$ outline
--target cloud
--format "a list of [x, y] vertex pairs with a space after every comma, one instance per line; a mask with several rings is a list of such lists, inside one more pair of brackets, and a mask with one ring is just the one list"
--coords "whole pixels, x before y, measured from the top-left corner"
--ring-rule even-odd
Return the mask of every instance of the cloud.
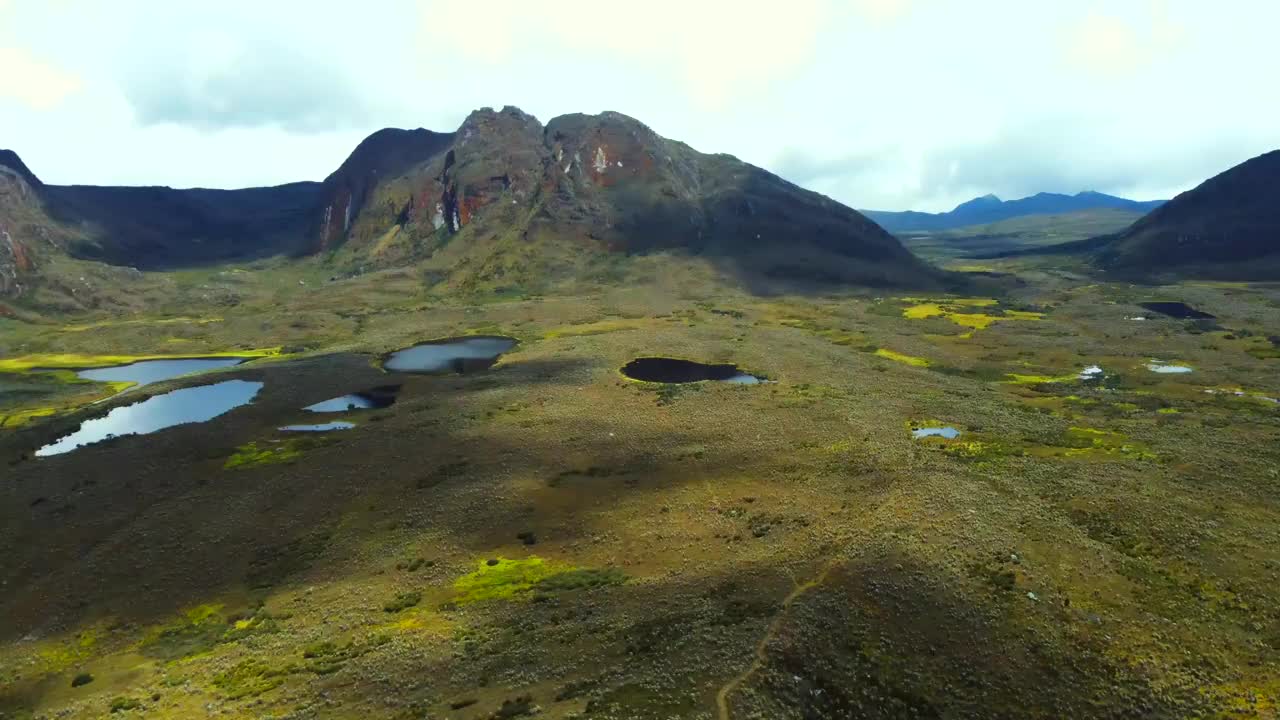
[[[1088, 190], [1143, 196], [1139, 199], [1198, 183], [1258, 153], [1259, 138], [1241, 137], [1220, 138], [1195, 144], [1185, 142], [1185, 128], [1163, 130], [1109, 116], [1063, 114], [1051, 116], [1027, 117], [996, 132], [984, 141], [970, 142], [935, 149], [926, 154], [920, 170], [920, 193], [926, 197], [965, 198], [990, 192], [1006, 198], [1017, 198], [1043, 191], [1071, 193]], [[1166, 148], [1179, 145], [1179, 152], [1169, 153]]]
[[911, 0], [852, 0], [853, 9], [864, 17], [878, 23], [889, 23], [899, 19], [907, 13], [911, 5]]
[[141, 125], [172, 124], [207, 130], [272, 126], [303, 134], [358, 126], [376, 117], [375, 107], [365, 98], [356, 79], [319, 53], [268, 34], [231, 35], [219, 32], [207, 32], [187, 39], [182, 48], [170, 48], [149, 57], [134, 59], [150, 68], [137, 67], [123, 78], [122, 88]]
[[1066, 29], [1064, 40], [1065, 55], [1070, 66], [1082, 68], [1096, 75], [1107, 77], [1130, 75], [1143, 71], [1165, 59], [1182, 45], [1187, 35], [1187, 29], [1171, 17], [1167, 4], [1162, 0], [1149, 0], [1146, 12], [1134, 17], [1126, 17], [1092, 11], [1079, 21]]
[[24, 49], [12, 47], [0, 47], [0, 96], [13, 99], [34, 110], [47, 111], [55, 109], [69, 96], [81, 88], [81, 78], [43, 61]]
[[592, 0], [558, 0], [553, 3], [531, 3], [520, 0], [494, 0], [485, 7], [483, 21], [477, 23], [475, 7], [463, 3], [421, 0], [419, 4], [423, 51], [428, 74], [448, 73], [449, 63], [461, 57], [466, 63], [492, 67], [509, 62], [541, 62], [556, 54], [572, 53], [585, 63], [620, 61], [648, 69], [649, 74], [667, 78], [693, 103], [705, 109], [719, 109], [760, 92], [763, 87], [786, 78], [808, 59], [814, 40], [831, 8], [830, 0], [792, 0], [784, 5], [736, 0], [651, 0], [642, 4]]

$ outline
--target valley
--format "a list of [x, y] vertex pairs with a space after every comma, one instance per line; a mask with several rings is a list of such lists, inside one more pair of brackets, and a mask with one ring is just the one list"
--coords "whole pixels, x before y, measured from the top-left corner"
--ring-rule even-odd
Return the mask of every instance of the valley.
[[[0, 520], [0, 717], [519, 718], [1085, 717], [1274, 717], [1280, 685], [1278, 486], [1280, 286], [1221, 282], [1132, 285], [1092, 279], [1067, 257], [996, 259], [963, 280], [970, 293], [823, 286], [777, 295], [751, 293], [716, 259], [660, 251], [611, 261], [609, 271], [534, 290], [442, 291], [404, 267], [337, 277], [324, 258], [265, 260], [141, 274], [122, 302], [133, 311], [3, 318]], [[37, 458], [33, 452], [105, 412], [174, 390], [234, 381], [262, 385], [252, 402], [207, 420]], [[127, 364], [149, 357], [222, 355], [249, 360], [124, 391], [56, 369]], [[391, 353], [435, 339], [514, 338], [474, 364], [436, 363], [427, 375], [385, 369]], [[638, 358], [671, 358], [739, 369], [766, 382], [644, 383], [621, 373]], [[317, 415], [306, 408], [347, 394], [381, 392], [395, 401]], [[1180, 302], [1214, 318], [1171, 318], [1142, 304]], [[338, 432], [296, 433], [279, 428], [335, 421], [355, 424]], [[1187, 366], [1187, 373], [1155, 373], [1150, 364]]]

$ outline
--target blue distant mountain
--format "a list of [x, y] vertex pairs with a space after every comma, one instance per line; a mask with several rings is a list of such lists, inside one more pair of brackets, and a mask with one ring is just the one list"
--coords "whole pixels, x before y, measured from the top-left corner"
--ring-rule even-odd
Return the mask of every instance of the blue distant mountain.
[[1016, 200], [1006, 201], [990, 194], [968, 201], [945, 213], [903, 212], [864, 210], [860, 211], [890, 232], [937, 231], [996, 222], [1022, 216], [1058, 214], [1097, 209], [1118, 209], [1146, 213], [1164, 204], [1164, 200], [1136, 201], [1091, 191], [1074, 194], [1042, 193]]

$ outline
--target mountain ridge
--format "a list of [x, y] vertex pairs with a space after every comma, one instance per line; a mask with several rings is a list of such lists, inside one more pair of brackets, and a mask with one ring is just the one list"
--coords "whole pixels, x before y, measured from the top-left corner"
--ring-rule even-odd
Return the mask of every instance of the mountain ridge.
[[[663, 138], [639, 121], [617, 112], [561, 115], [545, 123], [513, 106], [474, 110], [453, 133], [387, 128], [371, 134], [323, 181], [229, 190], [42, 184], [12, 150], [0, 158], [36, 197], [41, 215], [29, 217], [29, 226], [57, 225], [69, 238], [60, 248], [71, 257], [148, 270], [161, 270], [277, 256], [322, 258], [340, 274], [423, 263], [440, 253], [431, 276], [485, 273], [527, 278], [560, 272], [549, 257], [593, 256], [608, 265], [607, 256], [672, 251], [707, 257], [741, 279], [895, 286], [936, 286], [943, 274], [914, 256], [893, 237], [859, 212], [729, 155], [700, 153], [682, 142]], [[473, 258], [456, 248], [442, 253], [456, 235]], [[531, 247], [544, 240], [557, 246], [542, 254]]]
[[1094, 209], [1119, 209], [1146, 212], [1163, 204], [1163, 200], [1135, 201], [1094, 191], [1082, 191], [1073, 195], [1044, 192], [1018, 199], [1005, 201], [991, 193], [962, 203], [945, 213], [926, 213], [914, 211], [887, 211], [865, 210], [860, 211], [891, 232], [918, 232], [948, 230], [974, 225], [981, 225], [1031, 215], [1057, 214]]

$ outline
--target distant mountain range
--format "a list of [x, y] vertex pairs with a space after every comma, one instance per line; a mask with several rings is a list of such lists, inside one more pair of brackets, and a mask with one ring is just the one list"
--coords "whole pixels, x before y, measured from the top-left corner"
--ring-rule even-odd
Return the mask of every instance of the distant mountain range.
[[902, 212], [863, 210], [864, 214], [892, 233], [913, 232], [931, 232], [992, 223], [1024, 216], [1058, 214], [1101, 209], [1117, 209], [1145, 213], [1164, 204], [1164, 200], [1136, 201], [1087, 190], [1074, 195], [1051, 193], [1041, 193], [1021, 199], [1006, 201], [990, 194], [968, 201], [945, 213]]
[[163, 269], [280, 255], [321, 257], [339, 273], [418, 265], [438, 282], [517, 285], [575, 273], [575, 262], [662, 251], [702, 256], [749, 282], [811, 282], [920, 287], [935, 285], [943, 274], [914, 256], [894, 237], [859, 212], [726, 154], [703, 154], [682, 143], [662, 138], [637, 120], [617, 113], [564, 115], [544, 124], [515, 107], [474, 111], [455, 132], [386, 129], [371, 135], [327, 180], [244, 190], [223, 190], [45, 185], [10, 151], [0, 151], [0, 294], [15, 296], [39, 280], [42, 257], [51, 253], [143, 269]]

